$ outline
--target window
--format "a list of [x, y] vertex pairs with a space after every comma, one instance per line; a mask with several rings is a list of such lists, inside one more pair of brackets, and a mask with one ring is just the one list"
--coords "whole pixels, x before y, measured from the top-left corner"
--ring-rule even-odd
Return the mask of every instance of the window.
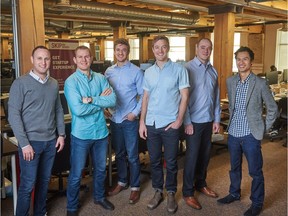
[[[241, 34], [239, 33], [234, 33], [234, 40], [233, 55], [233, 62], [232, 71], [234, 72], [238, 72], [238, 69], [236, 63], [234, 59], [234, 54], [240, 47], [240, 38]], [[210, 59], [211, 64], [213, 65], [213, 59], [214, 55], [213, 57], [214, 45], [214, 33], [211, 33], [211, 40], [213, 44], [213, 47]]]
[[275, 59], [276, 66], [278, 70], [283, 71], [283, 69], [288, 69], [288, 64], [287, 60], [288, 56], [288, 32], [286, 31], [281, 31], [280, 28], [277, 32], [276, 52]]
[[106, 40], [104, 43], [105, 47], [105, 60], [109, 60], [113, 62], [114, 60], [114, 46], [113, 48], [114, 44], [113, 41]]
[[185, 61], [185, 37], [168, 37], [169, 39], [170, 46], [169, 57], [173, 62], [180, 61]]
[[240, 47], [240, 35], [242, 34], [238, 33], [234, 33], [234, 40], [233, 55], [233, 64], [232, 71], [234, 72], [238, 72], [238, 67], [237, 69], [236, 61], [234, 59], [234, 54]]
[[130, 49], [129, 59], [132, 60], [139, 60], [139, 39], [129, 39]]

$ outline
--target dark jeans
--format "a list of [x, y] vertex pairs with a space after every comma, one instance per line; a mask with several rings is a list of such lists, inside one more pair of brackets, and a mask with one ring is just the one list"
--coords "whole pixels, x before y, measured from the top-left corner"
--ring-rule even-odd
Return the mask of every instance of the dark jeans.
[[164, 158], [166, 162], [166, 180], [165, 187], [168, 192], [177, 192], [177, 175], [178, 169], [177, 162], [177, 158], [179, 142], [179, 129], [174, 129], [170, 128], [169, 130], [165, 131], [165, 127], [156, 129], [154, 126], [147, 126], [147, 145], [150, 158], [152, 179], [152, 187], [157, 190], [163, 191], [164, 179], [163, 169], [162, 152], [162, 144], [164, 147]]
[[32, 146], [35, 153], [33, 160], [27, 161], [23, 159], [22, 149], [19, 146], [18, 150], [19, 154], [20, 170], [20, 183], [18, 191], [16, 214], [18, 216], [28, 216], [29, 212], [31, 197], [31, 192], [35, 186], [34, 203], [34, 207], [33, 216], [41, 216], [45, 215], [46, 211], [46, 203], [48, 187], [49, 182], [56, 152], [55, 143], [56, 145], [56, 140], [54, 139], [50, 141], [30, 141], [30, 145]]
[[254, 138], [252, 134], [242, 137], [234, 137], [230, 135], [228, 137], [228, 147], [230, 155], [230, 162], [231, 166], [230, 175], [230, 188], [229, 193], [236, 197], [241, 197], [241, 188], [240, 190], [242, 175], [242, 154], [244, 153], [248, 163], [249, 174], [252, 178], [251, 193], [250, 200], [252, 201], [252, 205], [255, 206], [262, 207], [264, 200], [264, 178], [262, 169], [263, 165], [263, 161], [261, 149], [261, 141]]
[[107, 151], [108, 141], [108, 137], [102, 139], [96, 140], [83, 140], [71, 135], [71, 151], [70, 160], [71, 166], [69, 175], [68, 179], [67, 194], [67, 211], [74, 211], [78, 210], [79, 200], [80, 182], [82, 177], [82, 173], [85, 166], [88, 154], [90, 153], [92, 159], [93, 167], [93, 197], [95, 201], [102, 201], [105, 197], [105, 190], [106, 166]]
[[118, 178], [118, 183], [123, 186], [128, 185], [128, 180], [127, 159], [128, 159], [130, 174], [130, 185], [132, 190], [138, 190], [140, 186], [140, 165], [138, 149], [138, 136], [139, 120], [131, 121], [126, 120], [121, 123], [115, 123], [111, 121], [110, 127], [111, 129], [111, 140], [114, 151], [115, 149], [116, 159], [117, 172]]
[[210, 157], [211, 144], [212, 126], [212, 121], [207, 123], [192, 123], [193, 125], [194, 132], [191, 136], [186, 134], [186, 146], [185, 161], [183, 175], [183, 185], [182, 192], [184, 197], [194, 196], [195, 187], [197, 189], [207, 186], [206, 180], [207, 172], [207, 168], [209, 163]]

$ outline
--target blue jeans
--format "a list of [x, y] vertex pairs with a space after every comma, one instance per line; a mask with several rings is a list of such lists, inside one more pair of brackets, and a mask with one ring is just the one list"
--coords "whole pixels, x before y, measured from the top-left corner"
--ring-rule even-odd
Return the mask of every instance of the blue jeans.
[[178, 171], [177, 158], [179, 143], [179, 129], [174, 129], [170, 128], [169, 130], [165, 131], [165, 127], [156, 129], [154, 126], [147, 126], [147, 145], [150, 158], [152, 179], [152, 187], [156, 190], [163, 191], [164, 179], [163, 169], [162, 152], [162, 144], [164, 147], [164, 158], [166, 162], [166, 180], [165, 187], [168, 192], [172, 192], [176, 193], [177, 189], [177, 173]]
[[106, 166], [107, 151], [108, 141], [108, 137], [102, 139], [96, 140], [83, 140], [71, 135], [71, 149], [70, 162], [71, 166], [69, 175], [68, 179], [67, 194], [67, 211], [75, 211], [78, 209], [79, 201], [79, 196], [80, 186], [82, 175], [83, 170], [85, 166], [89, 152], [90, 152], [92, 160], [93, 166], [93, 197], [95, 201], [102, 201], [105, 197], [105, 190]]
[[111, 129], [111, 139], [112, 145], [116, 155], [116, 162], [118, 178], [118, 184], [125, 186], [128, 184], [127, 158], [129, 163], [130, 177], [130, 185], [132, 190], [139, 190], [140, 184], [140, 163], [138, 149], [138, 138], [139, 120], [132, 121], [126, 120], [121, 123], [115, 123], [111, 121], [110, 127]]
[[198, 189], [207, 186], [206, 179], [207, 174], [207, 170], [210, 158], [211, 142], [212, 126], [212, 122], [205, 123], [193, 123], [194, 134], [190, 135], [186, 135], [186, 144], [185, 161], [183, 175], [183, 185], [182, 192], [184, 197], [194, 196], [195, 188]]
[[56, 139], [49, 141], [30, 141], [30, 145], [32, 146], [35, 153], [33, 160], [29, 161], [24, 160], [22, 150], [20, 147], [18, 148], [20, 168], [20, 183], [18, 191], [16, 214], [18, 216], [25, 216], [29, 215], [29, 211], [31, 199], [31, 193], [34, 187], [35, 188], [34, 199], [34, 206], [33, 215], [37, 216], [41, 216], [45, 215], [46, 211], [46, 203], [48, 187], [49, 182], [56, 152], [55, 143], [56, 145]]
[[240, 190], [242, 175], [242, 153], [244, 153], [248, 163], [249, 174], [252, 178], [251, 193], [250, 198], [253, 206], [262, 207], [264, 200], [264, 178], [262, 170], [263, 165], [263, 161], [261, 149], [261, 141], [254, 138], [252, 134], [242, 137], [234, 137], [231, 135], [228, 136], [228, 147], [230, 155], [230, 162], [231, 166], [230, 175], [230, 188], [229, 192], [235, 197], [240, 198], [241, 194], [241, 188]]

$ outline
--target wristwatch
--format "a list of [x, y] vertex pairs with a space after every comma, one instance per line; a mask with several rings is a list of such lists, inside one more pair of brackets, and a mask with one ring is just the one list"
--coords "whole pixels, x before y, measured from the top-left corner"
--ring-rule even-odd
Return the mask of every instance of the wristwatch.
[[65, 140], [66, 136], [65, 134], [61, 134], [60, 136], [59, 134], [59, 137], [63, 137]]
[[92, 97], [89, 96], [88, 98], [90, 99], [88, 103], [91, 104], [92, 102]]

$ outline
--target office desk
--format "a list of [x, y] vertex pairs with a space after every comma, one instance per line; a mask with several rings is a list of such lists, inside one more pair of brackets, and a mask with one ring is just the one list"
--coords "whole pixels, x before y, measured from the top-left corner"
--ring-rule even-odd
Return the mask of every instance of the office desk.
[[16, 156], [18, 153], [18, 147], [10, 142], [8, 139], [1, 137], [2, 142], [2, 146], [3, 150], [2, 151], [1, 158], [5, 156], [10, 156], [11, 158], [12, 176], [12, 180], [13, 198], [13, 205], [14, 215], [16, 214], [17, 196], [17, 184], [16, 165]]

